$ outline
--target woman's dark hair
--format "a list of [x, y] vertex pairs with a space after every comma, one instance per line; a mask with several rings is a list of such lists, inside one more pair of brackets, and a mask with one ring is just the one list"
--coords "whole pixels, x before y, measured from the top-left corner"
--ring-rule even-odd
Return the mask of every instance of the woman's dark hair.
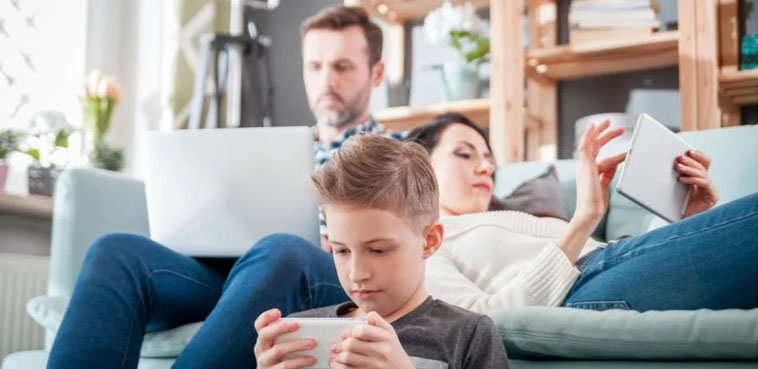
[[423, 146], [429, 154], [432, 152], [439, 142], [440, 136], [447, 128], [453, 124], [461, 124], [469, 127], [473, 129], [483, 137], [489, 150], [492, 151], [489, 142], [487, 133], [468, 118], [462, 114], [458, 113], [448, 113], [434, 117], [429, 124], [412, 130], [405, 139], [415, 142]]
[[[412, 130], [408, 135], [405, 140], [412, 141], [417, 143], [424, 147], [430, 155], [439, 142], [441, 134], [450, 126], [454, 124], [461, 124], [469, 127], [473, 129], [483, 137], [487, 146], [488, 150], [492, 151], [489, 142], [488, 136], [486, 132], [463, 114], [451, 112], [434, 117], [429, 124]], [[494, 196], [490, 203], [489, 210], [502, 210], [504, 209], [496, 200]]]

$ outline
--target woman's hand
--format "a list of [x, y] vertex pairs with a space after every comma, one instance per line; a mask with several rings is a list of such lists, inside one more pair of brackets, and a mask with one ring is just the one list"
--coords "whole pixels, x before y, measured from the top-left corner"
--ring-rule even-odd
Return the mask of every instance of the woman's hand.
[[555, 240], [571, 262], [575, 263], [588, 239], [601, 220], [608, 206], [609, 198], [609, 187], [619, 164], [625, 160], [627, 153], [622, 153], [597, 162], [597, 157], [601, 148], [611, 140], [623, 134], [625, 129], [621, 127], [606, 131], [611, 123], [607, 120], [597, 126], [592, 123], [583, 136], [578, 148], [579, 161], [576, 171], [577, 195], [577, 206], [574, 214], [565, 233]]
[[711, 159], [705, 154], [699, 151], [689, 150], [686, 155], [677, 157], [674, 169], [680, 173], [679, 182], [693, 186], [691, 192], [689, 201], [683, 217], [688, 217], [699, 213], [709, 209], [716, 205], [719, 199], [718, 191], [714, 182], [710, 177], [708, 173], [711, 162]]
[[624, 128], [621, 127], [606, 131], [610, 125], [610, 121], [606, 120], [598, 126], [591, 124], [583, 136], [578, 148], [579, 161], [576, 171], [577, 195], [577, 204], [574, 217], [578, 217], [585, 221], [596, 221], [595, 226], [601, 220], [608, 206], [609, 198], [609, 186], [617, 170], [617, 166], [625, 160], [627, 153], [622, 153], [597, 162], [597, 157], [601, 148], [611, 140], [624, 134]]
[[333, 369], [361, 368], [372, 369], [382, 369], [386, 368], [399, 369], [413, 369], [414, 367], [409, 357], [403, 348], [392, 326], [375, 312], [371, 312], [366, 317], [368, 324], [353, 328], [343, 333], [340, 341], [331, 346], [331, 357], [329, 367]]

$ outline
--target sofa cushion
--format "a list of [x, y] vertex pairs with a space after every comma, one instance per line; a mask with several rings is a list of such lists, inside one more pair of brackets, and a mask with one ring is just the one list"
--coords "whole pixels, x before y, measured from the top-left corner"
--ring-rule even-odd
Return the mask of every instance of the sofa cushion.
[[[140, 356], [144, 358], [172, 358], [178, 355], [201, 327], [202, 322], [197, 322], [158, 332], [147, 333], [144, 338]], [[65, 297], [57, 296], [39, 296], [31, 299], [27, 303], [27, 311], [34, 320], [48, 330], [55, 332], [59, 329], [63, 316], [68, 305], [69, 299]]]
[[758, 360], [758, 309], [742, 310], [651, 311], [643, 313], [623, 310], [593, 311], [577, 309], [548, 307], [530, 307], [502, 311], [493, 317], [498, 330], [504, 341], [509, 357], [514, 359], [559, 358], [595, 360]]
[[492, 210], [505, 210], [520, 211], [540, 217], [554, 217], [568, 221], [569, 219], [565, 209], [561, 184], [558, 178], [555, 166], [551, 165], [544, 173], [521, 184], [509, 195], [503, 198], [493, 196], [491, 207]]

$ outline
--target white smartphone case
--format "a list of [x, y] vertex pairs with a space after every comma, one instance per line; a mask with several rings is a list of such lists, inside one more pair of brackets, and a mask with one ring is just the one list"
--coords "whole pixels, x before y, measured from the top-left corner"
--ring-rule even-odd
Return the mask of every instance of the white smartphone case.
[[342, 332], [346, 329], [354, 327], [359, 325], [366, 324], [366, 320], [362, 318], [282, 318], [282, 320], [293, 320], [299, 322], [299, 327], [297, 331], [285, 334], [278, 338], [277, 343], [282, 342], [287, 342], [295, 340], [312, 339], [316, 340], [316, 346], [312, 349], [285, 356], [285, 359], [296, 357], [309, 356], [314, 356], [316, 359], [316, 364], [307, 368], [320, 369], [328, 369], [328, 363], [331, 344], [340, 340]]

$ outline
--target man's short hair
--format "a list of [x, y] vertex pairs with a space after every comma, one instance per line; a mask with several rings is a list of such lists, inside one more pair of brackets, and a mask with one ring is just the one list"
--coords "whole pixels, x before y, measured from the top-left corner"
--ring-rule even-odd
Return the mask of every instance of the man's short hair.
[[411, 225], [423, 227], [439, 218], [439, 198], [437, 181], [431, 164], [429, 155], [421, 145], [409, 141], [401, 142], [377, 135], [367, 134], [359, 134], [348, 139], [332, 158], [311, 176], [311, 182], [316, 196], [321, 204], [355, 205], [391, 211], [410, 221]]
[[373, 66], [381, 59], [383, 43], [383, 37], [381, 28], [369, 20], [369, 16], [362, 8], [356, 7], [348, 7], [339, 5], [323, 9], [303, 22], [301, 26], [301, 33], [303, 38], [307, 32], [314, 29], [320, 29], [341, 30], [353, 26], [357, 26], [361, 28], [366, 38], [368, 46], [369, 62], [369, 67]]

